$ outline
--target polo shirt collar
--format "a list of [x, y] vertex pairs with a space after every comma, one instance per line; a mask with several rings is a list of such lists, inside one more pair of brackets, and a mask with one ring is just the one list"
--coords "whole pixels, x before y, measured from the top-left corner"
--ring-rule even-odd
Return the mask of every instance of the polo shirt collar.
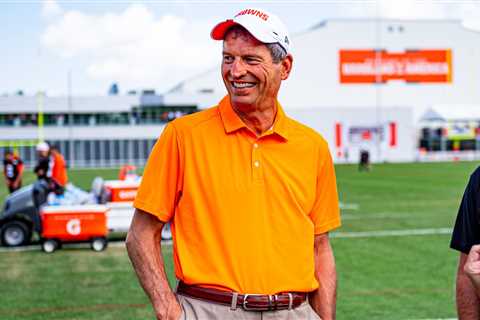
[[[229, 96], [227, 95], [220, 101], [219, 106], [220, 115], [224, 126], [225, 131], [227, 134], [233, 132], [242, 128], [248, 128], [239, 116], [238, 116], [231, 106]], [[272, 134], [274, 133], [280, 136], [286, 140], [288, 140], [289, 133], [288, 128], [288, 119], [285, 114], [282, 107], [277, 100], [277, 112], [275, 120], [272, 129], [268, 130], [264, 135]]]
[[228, 95], [223, 98], [219, 104], [219, 108], [221, 117], [226, 133], [230, 133], [240, 129], [246, 126], [239, 116], [235, 112], [231, 106], [229, 97]]

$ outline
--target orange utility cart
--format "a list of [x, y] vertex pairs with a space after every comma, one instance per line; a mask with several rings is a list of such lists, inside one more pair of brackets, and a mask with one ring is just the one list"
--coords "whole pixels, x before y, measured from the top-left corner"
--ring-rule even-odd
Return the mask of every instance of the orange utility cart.
[[41, 231], [42, 243], [42, 249], [47, 253], [53, 252], [60, 247], [62, 243], [73, 242], [91, 242], [91, 248], [95, 251], [101, 251], [105, 249], [107, 245], [107, 232], [108, 234], [106, 213], [109, 209], [103, 205], [62, 205], [60, 206], [46, 206], [41, 209], [42, 233]]

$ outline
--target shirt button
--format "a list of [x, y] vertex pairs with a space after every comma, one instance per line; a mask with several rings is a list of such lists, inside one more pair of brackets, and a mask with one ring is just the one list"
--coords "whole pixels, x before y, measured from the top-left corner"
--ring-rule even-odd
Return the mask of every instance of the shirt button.
[[258, 148], [258, 144], [256, 143], [255, 142], [253, 146], [255, 147], [253, 148]]
[[260, 165], [259, 161], [255, 161], [254, 163], [255, 167], [259, 167]]

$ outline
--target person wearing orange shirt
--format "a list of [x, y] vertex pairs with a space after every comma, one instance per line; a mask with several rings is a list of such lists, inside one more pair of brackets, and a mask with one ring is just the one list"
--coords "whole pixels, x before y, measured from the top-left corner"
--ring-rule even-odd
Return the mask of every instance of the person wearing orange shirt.
[[[336, 307], [336, 269], [328, 233], [341, 225], [333, 163], [326, 141], [315, 131], [286, 116], [277, 98], [281, 83], [289, 77], [293, 62], [287, 30], [277, 16], [262, 10], [247, 9], [215, 26], [211, 33], [212, 39], [224, 41], [221, 71], [228, 95], [212, 108], [174, 120], [168, 124], [150, 154], [134, 204], [136, 209], [126, 241], [128, 253], [140, 283], [151, 300], [157, 319], [334, 319]], [[160, 244], [162, 227], [171, 222], [175, 273], [179, 282], [175, 293], [168, 285]]]
[[56, 193], [63, 193], [65, 187], [68, 182], [68, 178], [66, 164], [64, 158], [58, 149], [58, 147], [54, 145], [50, 146], [50, 154], [49, 171], [47, 174], [55, 184], [55, 189], [54, 187]]

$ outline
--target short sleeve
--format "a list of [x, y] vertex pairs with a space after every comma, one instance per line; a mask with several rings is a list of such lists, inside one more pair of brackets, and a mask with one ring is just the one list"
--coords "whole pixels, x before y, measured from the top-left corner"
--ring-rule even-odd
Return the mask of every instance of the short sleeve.
[[452, 235], [450, 246], [451, 248], [467, 254], [473, 245], [480, 244], [480, 228], [478, 218], [478, 186], [480, 171], [478, 168], [475, 173], [470, 178], [461, 201]]
[[339, 227], [341, 223], [337, 190], [335, 172], [332, 159], [327, 145], [320, 149], [318, 170], [317, 174], [316, 197], [313, 208], [310, 214], [310, 218], [314, 224], [314, 234], [321, 234], [332, 230]]
[[142, 176], [142, 180], [134, 202], [134, 207], [156, 216], [160, 220], [167, 223], [174, 215], [176, 205], [181, 195], [183, 175], [180, 162], [180, 146], [176, 130], [172, 122], [165, 127], [160, 137], [155, 144], [151, 152]]

